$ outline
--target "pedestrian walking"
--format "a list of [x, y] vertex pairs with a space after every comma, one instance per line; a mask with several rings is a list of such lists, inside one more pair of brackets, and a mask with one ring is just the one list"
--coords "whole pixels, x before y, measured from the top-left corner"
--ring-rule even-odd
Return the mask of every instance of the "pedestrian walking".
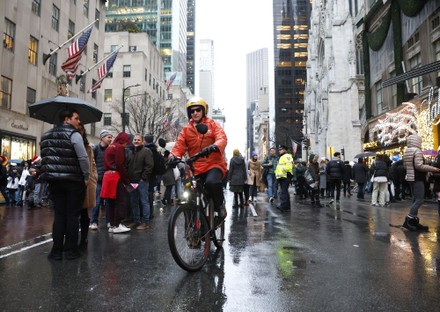
[[340, 203], [341, 184], [344, 173], [345, 168], [344, 163], [341, 159], [341, 152], [334, 152], [334, 159], [330, 160], [327, 165], [326, 171], [329, 176], [330, 184], [330, 204], [335, 201], [335, 191], [336, 193], [336, 203]]
[[413, 134], [407, 137], [407, 148], [403, 157], [404, 165], [407, 171], [406, 179], [409, 183], [413, 200], [409, 212], [404, 221], [403, 227], [411, 231], [429, 231], [428, 227], [419, 223], [418, 210], [424, 201], [426, 172], [440, 173], [440, 169], [426, 164], [421, 150], [422, 142], [422, 138], [417, 134]]
[[17, 205], [21, 206], [24, 204], [26, 197], [25, 187], [26, 181], [27, 176], [29, 176], [29, 162], [27, 161], [23, 161], [23, 164], [21, 172], [19, 181], [18, 196], [17, 195], [18, 200]]
[[104, 153], [104, 168], [105, 172], [103, 177], [101, 194], [101, 198], [105, 198], [108, 199], [109, 205], [109, 218], [110, 226], [107, 232], [116, 234], [129, 232], [130, 228], [126, 227], [122, 222], [125, 217], [127, 206], [126, 197], [127, 189], [130, 189], [130, 183], [126, 169], [126, 153], [125, 148], [130, 142], [130, 136], [126, 133], [119, 133], [111, 144], [107, 148]]
[[287, 148], [284, 144], [279, 147], [279, 152], [280, 156], [278, 164], [275, 171], [276, 177], [280, 186], [280, 203], [277, 207], [281, 212], [289, 211], [291, 208], [290, 199], [288, 189], [292, 175], [293, 163], [293, 158], [291, 154], [287, 152]]
[[278, 157], [276, 153], [276, 150], [273, 146], [269, 151], [269, 155], [266, 156], [262, 164], [262, 166], [267, 173], [266, 175], [267, 195], [271, 204], [277, 197], [278, 183], [275, 174], [275, 170], [278, 163]]
[[138, 230], [145, 230], [149, 228], [150, 213], [149, 188], [150, 177], [153, 171], [154, 163], [153, 155], [150, 149], [146, 148], [143, 144], [143, 137], [140, 133], [134, 135], [132, 142], [134, 147], [132, 152], [130, 154], [128, 161], [128, 174], [130, 182], [138, 185], [130, 194], [130, 198], [133, 215], [133, 222], [129, 227]]
[[55, 260], [62, 260], [64, 251], [66, 259], [74, 259], [81, 256], [78, 250], [79, 217], [85, 195], [86, 188], [89, 181], [90, 166], [89, 161], [82, 136], [78, 131], [80, 120], [79, 114], [73, 110], [65, 110], [60, 113], [59, 118], [60, 124], [45, 133], [42, 138], [41, 145], [41, 152], [42, 158], [40, 178], [49, 183], [49, 190], [50, 192], [55, 214], [52, 233], [53, 239], [53, 247], [47, 258]]
[[5, 165], [7, 162], [7, 158], [4, 156], [0, 156], [0, 191], [5, 201], [7, 206], [9, 206], [9, 196], [7, 192], [7, 182], [8, 184], [7, 177], [7, 170]]
[[152, 152], [154, 164], [152, 173], [151, 173], [148, 186], [149, 186], [148, 192], [148, 196], [150, 207], [150, 220], [154, 215], [154, 192], [157, 185], [160, 187], [161, 177], [166, 171], [165, 162], [163, 155], [157, 150], [157, 146], [154, 142], [154, 136], [149, 134], [144, 136], [144, 143], [146, 148], [148, 148]]
[[19, 181], [19, 177], [17, 169], [15, 166], [10, 166], [10, 167], [7, 178], [7, 190], [9, 197], [9, 204], [11, 208], [15, 206], [17, 202], [16, 201], [16, 192], [18, 191]]
[[353, 178], [352, 169], [351, 165], [350, 165], [349, 161], [344, 161], [344, 166], [343, 185], [343, 193], [345, 198], [346, 196], [350, 197], [352, 196], [351, 189], [351, 182]]
[[88, 234], [90, 223], [89, 211], [96, 206], [96, 194], [98, 175], [96, 165], [94, 158], [93, 150], [87, 138], [86, 130], [80, 122], [78, 129], [79, 133], [81, 134], [89, 161], [89, 178], [83, 203], [80, 215], [80, 230], [81, 228], [79, 245], [78, 247], [81, 252], [87, 250], [88, 240]]
[[359, 200], [364, 200], [365, 183], [367, 182], [368, 168], [364, 162], [363, 158], [359, 158], [357, 163], [353, 165], [353, 178], [355, 182], [356, 182], [358, 187], [357, 198]]
[[[172, 199], [172, 195], [173, 187], [175, 187], [175, 181], [174, 168], [170, 166], [168, 167], [167, 167], [165, 172], [162, 176], [162, 182], [165, 188], [165, 192], [164, 192], [162, 200], [162, 204], [165, 206], [172, 205], [174, 205], [174, 201]], [[169, 157], [170, 153], [167, 149], [164, 153], [164, 158], [166, 159]]]
[[114, 136], [107, 130], [103, 129], [100, 133], [100, 142], [94, 146], [93, 150], [94, 160], [95, 161], [98, 175], [98, 178], [96, 188], [96, 193], [95, 197], [96, 205], [92, 209], [90, 227], [91, 230], [97, 230], [99, 223], [99, 216], [101, 207], [104, 207], [106, 222], [107, 225], [109, 223], [108, 208], [108, 202], [106, 199], [102, 199], [101, 196], [102, 182], [105, 170], [104, 169], [104, 155], [105, 151], [112, 141]]
[[244, 197], [243, 199], [244, 187], [245, 181], [247, 177], [246, 172], [245, 162], [238, 149], [234, 149], [233, 156], [230, 161], [228, 174], [228, 178], [230, 189], [230, 191], [234, 193], [234, 198], [233, 207], [235, 208], [240, 207], [244, 207]]
[[388, 180], [389, 170], [387, 164], [383, 155], [379, 153], [370, 168], [370, 172], [373, 177], [373, 189], [371, 201], [372, 206], [381, 206], [381, 207], [385, 206], [386, 200], [386, 195], [388, 184]]
[[317, 155], [311, 154], [309, 159], [310, 161], [308, 169], [309, 169], [310, 175], [314, 178], [314, 182], [308, 185], [311, 202], [312, 207], [318, 208], [322, 208], [323, 206], [320, 202], [320, 192], [319, 188], [320, 182], [320, 166], [318, 161], [319, 159], [319, 155]]
[[257, 195], [258, 191], [260, 187], [262, 176], [262, 170], [261, 161], [258, 160], [258, 156], [256, 152], [252, 152], [252, 157], [250, 161], [248, 163], [248, 180], [250, 200], [251, 202], [255, 202], [255, 199]]
[[325, 157], [323, 157], [320, 159], [319, 166], [319, 176], [320, 174], [319, 180], [319, 184], [320, 194], [321, 198], [324, 198], [326, 196], [327, 190], [327, 175], [326, 168], [327, 162]]

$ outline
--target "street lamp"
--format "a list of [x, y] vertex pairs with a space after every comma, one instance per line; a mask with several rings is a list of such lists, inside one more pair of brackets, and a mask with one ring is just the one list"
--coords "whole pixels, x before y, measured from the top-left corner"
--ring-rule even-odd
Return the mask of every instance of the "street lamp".
[[122, 132], [125, 132], [126, 121], [125, 104], [125, 91], [133, 87], [137, 87], [141, 85], [139, 84], [134, 84], [136, 85], [131, 85], [124, 88], [123, 87], [122, 98]]

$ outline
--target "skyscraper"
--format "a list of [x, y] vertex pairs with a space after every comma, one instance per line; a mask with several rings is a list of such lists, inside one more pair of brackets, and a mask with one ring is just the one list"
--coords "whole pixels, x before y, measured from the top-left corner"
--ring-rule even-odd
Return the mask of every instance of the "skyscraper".
[[311, 8], [309, 0], [273, 0], [274, 28], [274, 57], [275, 71], [274, 75], [275, 79], [275, 137], [277, 144], [291, 145], [291, 140], [301, 141], [304, 136], [302, 132], [303, 127], [304, 95], [307, 74], [306, 71], [307, 55], [308, 35]]
[[187, 61], [186, 57], [187, 41], [187, 4], [188, 0], [152, 0], [130, 1], [109, 0], [107, 4], [106, 23], [106, 32], [125, 31], [140, 31], [147, 32], [153, 42], [159, 50], [164, 62], [164, 69], [166, 76], [170, 76], [170, 72], [179, 72], [182, 76], [182, 84], [186, 84], [186, 67]]
[[196, 47], [195, 38], [195, 18], [196, 14], [195, 7], [195, 0], [188, 0], [187, 7], [188, 14], [187, 27], [187, 75], [186, 73], [187, 79], [187, 86], [191, 91], [194, 95], [195, 89], [195, 45]]
[[209, 39], [201, 39], [200, 42], [200, 60], [199, 83], [199, 94], [208, 104], [213, 110], [215, 108], [214, 97], [215, 92], [214, 87], [214, 44], [213, 40]]

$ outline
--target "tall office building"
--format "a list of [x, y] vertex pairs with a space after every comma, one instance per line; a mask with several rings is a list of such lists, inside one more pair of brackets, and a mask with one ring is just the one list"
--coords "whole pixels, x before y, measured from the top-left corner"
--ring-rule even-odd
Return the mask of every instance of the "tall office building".
[[247, 63], [246, 74], [247, 90], [246, 94], [247, 100], [246, 104], [248, 108], [252, 101], [258, 100], [260, 93], [261, 88], [268, 87], [268, 48], [263, 48], [250, 53], [246, 55]]
[[194, 95], [195, 91], [195, 49], [196, 45], [195, 40], [195, 18], [196, 14], [195, 9], [195, 0], [188, 0], [187, 7], [188, 14], [187, 17], [187, 60], [186, 85]]
[[178, 72], [180, 79], [174, 81], [174, 85], [178, 80], [183, 87], [186, 82], [186, 67], [187, 61], [186, 57], [187, 41], [187, 4], [188, 0], [141, 0], [137, 1], [131, 0], [109, 0], [107, 3], [106, 24], [106, 32], [127, 31], [139, 31], [147, 32], [153, 42], [159, 50], [164, 62], [165, 79], [171, 77], [171, 73]]
[[199, 96], [205, 99], [211, 109], [215, 109], [214, 97], [215, 99], [214, 80], [214, 68], [215, 70], [214, 61], [214, 44], [213, 40], [209, 39], [201, 39], [200, 42], [200, 58], [199, 81]]
[[309, 0], [273, 0], [274, 28], [274, 57], [275, 71], [274, 75], [275, 81], [275, 137], [277, 144], [284, 144], [290, 146], [292, 139], [298, 142], [302, 140], [304, 101], [304, 95], [307, 73], [306, 73], [308, 34], [311, 6]]

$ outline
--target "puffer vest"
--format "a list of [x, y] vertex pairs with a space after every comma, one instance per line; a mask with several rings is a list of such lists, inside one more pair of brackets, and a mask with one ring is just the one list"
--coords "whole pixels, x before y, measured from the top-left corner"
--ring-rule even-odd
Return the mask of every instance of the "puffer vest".
[[84, 177], [81, 171], [79, 162], [71, 140], [72, 134], [77, 131], [73, 126], [66, 124], [62, 124], [48, 131], [42, 136], [41, 147], [42, 164], [41, 171], [42, 171], [41, 178], [45, 181], [49, 182], [62, 180], [77, 181], [83, 181]]

